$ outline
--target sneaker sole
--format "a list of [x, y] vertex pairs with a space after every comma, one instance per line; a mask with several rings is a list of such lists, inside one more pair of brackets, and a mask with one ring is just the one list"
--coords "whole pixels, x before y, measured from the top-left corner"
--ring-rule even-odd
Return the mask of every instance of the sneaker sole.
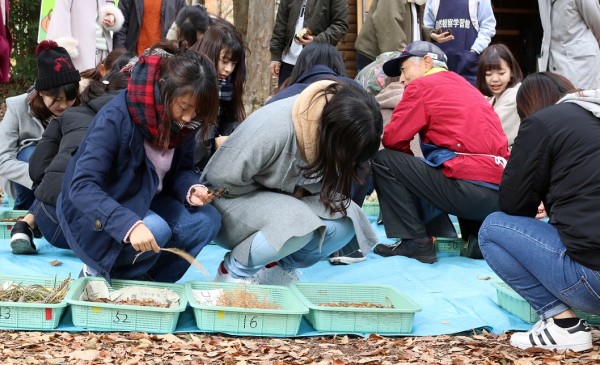
[[510, 344], [515, 347], [525, 350], [531, 348], [537, 348], [553, 350], [557, 350], [561, 351], [568, 350], [575, 352], [580, 352], [587, 351], [593, 348], [593, 344], [591, 343], [576, 344], [568, 345], [558, 345], [534, 346], [530, 344], [516, 343], [510, 340]]
[[412, 258], [417, 260], [423, 263], [432, 264], [436, 262], [437, 260], [437, 256], [430, 256], [432, 255], [424, 256], [405, 256], [401, 255], [389, 254], [386, 252], [382, 252], [377, 249], [378, 246], [375, 246], [374, 253], [379, 255], [383, 257], [391, 257], [395, 256]]
[[364, 261], [366, 260], [366, 257], [359, 258], [343, 257], [332, 257], [334, 258], [329, 258], [329, 262], [333, 265], [348, 265]]
[[411, 258], [413, 258], [423, 263], [432, 264], [436, 262], [437, 261], [437, 257], [435, 256], [415, 256]]
[[31, 243], [28, 235], [24, 233], [15, 233], [11, 238], [11, 243], [10, 243], [13, 254], [37, 254], [37, 250]]

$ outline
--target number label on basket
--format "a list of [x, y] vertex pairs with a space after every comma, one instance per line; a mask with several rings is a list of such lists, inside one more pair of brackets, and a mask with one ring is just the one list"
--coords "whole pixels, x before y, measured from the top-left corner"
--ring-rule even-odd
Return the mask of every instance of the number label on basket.
[[262, 316], [252, 315], [246, 315], [245, 313], [243, 323], [243, 327], [244, 329], [249, 328], [253, 328], [251, 329], [257, 328], [258, 324], [259, 324], [257, 320], [257, 319]]
[[11, 318], [11, 308], [9, 307], [0, 307], [0, 320], [7, 320]]
[[129, 323], [128, 319], [128, 315], [126, 313], [122, 313], [118, 311], [115, 314], [113, 321], [113, 323]]
[[462, 248], [462, 243], [458, 241], [452, 241], [454, 242], [449, 242], [448, 245], [449, 249], [454, 250], [458, 250]]

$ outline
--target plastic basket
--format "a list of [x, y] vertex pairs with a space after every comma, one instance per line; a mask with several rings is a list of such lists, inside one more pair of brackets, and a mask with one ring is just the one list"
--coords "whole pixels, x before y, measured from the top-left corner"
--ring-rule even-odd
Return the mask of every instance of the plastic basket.
[[23, 217], [29, 212], [26, 210], [2, 210], [0, 213], [0, 238], [4, 239], [5, 238], [10, 238], [11, 231], [13, 227], [15, 222], [11, 221], [7, 222], [3, 220], [9, 219], [13, 219]]
[[[503, 282], [492, 282], [492, 284], [497, 290], [498, 305], [511, 313], [527, 322], [532, 323], [539, 321], [539, 317], [535, 311], [523, 297], [522, 297], [507, 284]], [[586, 320], [589, 324], [596, 325], [600, 325], [600, 315], [592, 314], [577, 310], [573, 310], [579, 318]]]
[[183, 285], [163, 283], [125, 280], [113, 280], [108, 291], [113, 291], [128, 286], [143, 286], [168, 289], [180, 295], [179, 306], [174, 308], [163, 308], [143, 306], [91, 302], [78, 300], [89, 281], [104, 281], [104, 278], [86, 277], [79, 279], [72, 287], [67, 297], [67, 301], [71, 306], [73, 324], [78, 327], [93, 329], [105, 329], [117, 331], [136, 331], [156, 333], [169, 333], [175, 330], [180, 313], [184, 311], [187, 305], [187, 298], [185, 294]]
[[[50, 329], [55, 329], [58, 325], [61, 318], [67, 306], [66, 297], [59, 303], [54, 304], [32, 303], [4, 302], [0, 302], [0, 328], [9, 329], [35, 329], [39, 330]], [[0, 284], [8, 281], [12, 281], [16, 284], [29, 285], [41, 285], [47, 288], [53, 288], [61, 284], [64, 278], [25, 276], [18, 276], [0, 275]]]
[[308, 313], [308, 309], [304, 306], [289, 288], [282, 286], [258, 285], [247, 285], [242, 287], [249, 292], [256, 293], [259, 298], [265, 298], [278, 305], [281, 309], [265, 309], [230, 307], [200, 304], [194, 298], [191, 290], [212, 290], [216, 289], [231, 290], [240, 288], [240, 284], [232, 283], [226, 283], [191, 281], [186, 284], [186, 292], [190, 304], [194, 311], [197, 326], [200, 330], [208, 332], [219, 332], [238, 335], [275, 336], [292, 336], [297, 334], [303, 314]]
[[588, 324], [595, 325], [600, 325], [600, 315], [592, 314], [584, 312], [578, 310], [574, 310], [575, 314], [580, 318], [586, 320]]
[[[291, 287], [310, 310], [307, 319], [317, 331], [333, 333], [352, 333], [407, 334], [411, 332], [415, 313], [421, 310], [420, 306], [407, 296], [401, 293], [391, 286], [383, 285], [357, 284], [309, 283], [292, 283]], [[320, 305], [328, 303], [365, 303], [382, 305], [390, 308], [336, 307]]]
[[362, 210], [366, 216], [374, 216], [376, 217], [379, 216], [380, 211], [379, 202], [369, 202], [365, 201], [362, 206]]
[[523, 298], [509, 286], [503, 282], [492, 282], [492, 285], [496, 288], [497, 294], [498, 305], [522, 320], [531, 323], [536, 323], [540, 318], [527, 301]]
[[441, 253], [446, 253], [452, 255], [459, 255], [465, 243], [461, 238], [447, 238], [439, 237], [435, 239], [435, 246], [436, 252]]

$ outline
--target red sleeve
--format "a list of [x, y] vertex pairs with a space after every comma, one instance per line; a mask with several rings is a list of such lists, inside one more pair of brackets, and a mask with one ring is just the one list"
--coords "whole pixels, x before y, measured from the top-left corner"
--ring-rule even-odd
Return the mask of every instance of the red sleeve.
[[410, 142], [413, 138], [427, 123], [425, 111], [424, 99], [418, 86], [411, 83], [405, 89], [401, 102], [397, 105], [392, 114], [391, 121], [385, 128], [382, 140], [384, 147], [395, 150], [411, 154], [410, 146]]

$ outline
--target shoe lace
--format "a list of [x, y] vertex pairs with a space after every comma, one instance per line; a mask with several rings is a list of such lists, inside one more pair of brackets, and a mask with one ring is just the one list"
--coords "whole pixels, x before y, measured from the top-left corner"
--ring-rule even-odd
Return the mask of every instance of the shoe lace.
[[538, 335], [548, 326], [548, 322], [544, 320], [540, 320], [535, 324], [529, 332], [530, 333], [537, 336]]

